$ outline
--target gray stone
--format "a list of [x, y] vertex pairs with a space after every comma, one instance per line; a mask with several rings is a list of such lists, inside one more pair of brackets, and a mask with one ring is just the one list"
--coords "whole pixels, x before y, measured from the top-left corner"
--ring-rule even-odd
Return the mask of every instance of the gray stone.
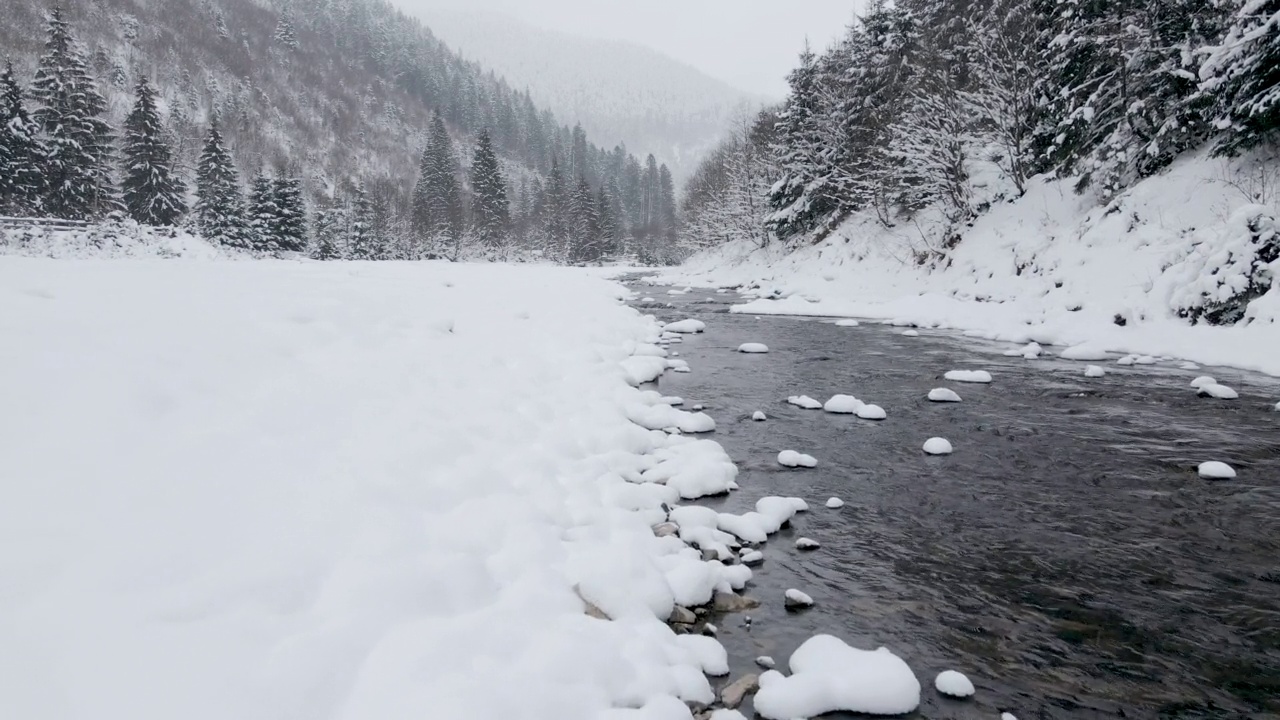
[[665, 537], [678, 535], [679, 531], [679, 527], [675, 523], [669, 522], [664, 522], [657, 525], [653, 526], [653, 531], [656, 537]]
[[669, 623], [687, 624], [691, 625], [697, 621], [697, 617], [694, 612], [682, 606], [677, 605], [674, 608], [668, 620]]
[[712, 607], [713, 611], [724, 613], [734, 613], [743, 612], [760, 607], [760, 603], [758, 600], [733, 593], [716, 592], [713, 598]]
[[735, 709], [740, 706], [746, 696], [755, 692], [759, 687], [759, 676], [755, 674], [748, 674], [725, 687], [721, 692], [721, 701], [726, 708]]

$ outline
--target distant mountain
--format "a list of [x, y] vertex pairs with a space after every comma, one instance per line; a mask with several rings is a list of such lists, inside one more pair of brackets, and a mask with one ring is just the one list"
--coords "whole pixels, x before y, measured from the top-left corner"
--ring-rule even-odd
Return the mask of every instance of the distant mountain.
[[539, 28], [508, 16], [455, 10], [426, 9], [416, 12], [440, 39], [469, 60], [474, 60], [502, 75], [516, 89], [528, 89], [535, 102], [553, 111], [562, 122], [579, 123], [593, 140], [606, 146], [619, 142], [641, 157], [651, 152], [670, 167], [678, 183], [690, 175], [703, 155], [711, 150], [723, 135], [733, 114], [744, 105], [755, 108], [761, 100], [654, 50], [628, 42], [591, 39]]

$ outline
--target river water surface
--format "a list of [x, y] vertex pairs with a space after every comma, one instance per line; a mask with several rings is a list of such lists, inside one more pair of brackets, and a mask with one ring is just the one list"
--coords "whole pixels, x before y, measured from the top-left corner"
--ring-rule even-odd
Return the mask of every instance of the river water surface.
[[[695, 316], [709, 324], [706, 332], [672, 346], [694, 371], [663, 376], [660, 391], [706, 407], [719, 426], [713, 436], [740, 466], [740, 492], [704, 504], [741, 513], [766, 494], [803, 496], [812, 509], [768, 543], [747, 594], [764, 601], [748, 625], [741, 614], [719, 618], [720, 638], [730, 653], [733, 675], [759, 671], [753, 658], [770, 654], [784, 673], [790, 652], [814, 633], [831, 633], [860, 648], [887, 646], [910, 663], [926, 689], [916, 718], [994, 718], [1004, 711], [1031, 718], [1280, 718], [1280, 412], [1280, 384], [1274, 378], [1219, 368], [1183, 371], [1174, 362], [1126, 367], [1107, 362], [1103, 379], [1084, 379], [1084, 363], [1005, 357], [1010, 346], [925, 330], [915, 338], [874, 322], [847, 329], [824, 320], [727, 314], [736, 296], [697, 291], [670, 297], [666, 288], [637, 287], [638, 307], [665, 321]], [[804, 393], [822, 402], [839, 392], [885, 407], [889, 419], [877, 422], [790, 407], [785, 398]], [[940, 698], [931, 685], [943, 669], [958, 669], [975, 681], [977, 696], [964, 702]], [[1210, 374], [1241, 392], [1237, 401], [1199, 399], [1188, 384], [1197, 374]], [[1240, 474], [1234, 481], [1200, 480], [1194, 468], [1206, 459], [1229, 462]], [[996, 377], [991, 385], [966, 385], [941, 379], [951, 369], [986, 369]], [[814, 455], [820, 462], [814, 470], [785, 470], [775, 460], [784, 448]], [[783, 610], [782, 593], [793, 586], [813, 596], [816, 606], [798, 614]], [[920, 448], [933, 435], [953, 442], [954, 455], [928, 458]], [[935, 386], [955, 389], [964, 402], [935, 404], [925, 398]], [[822, 549], [802, 554], [791, 546], [800, 535], [820, 541]], [[736, 354], [743, 342], [764, 342], [769, 355]], [[839, 511], [823, 507], [831, 495], [847, 502]], [[756, 409], [770, 416], [767, 422], [750, 421]]]

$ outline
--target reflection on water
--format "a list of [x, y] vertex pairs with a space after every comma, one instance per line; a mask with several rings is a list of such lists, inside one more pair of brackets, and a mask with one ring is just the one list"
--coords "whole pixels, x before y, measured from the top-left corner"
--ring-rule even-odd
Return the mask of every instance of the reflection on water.
[[[1218, 368], [1204, 370], [1242, 392], [1235, 402], [1198, 399], [1188, 385], [1194, 374], [1169, 363], [1152, 367], [1111, 367], [1105, 379], [1085, 380], [1083, 363], [1003, 357], [1009, 346], [925, 331], [916, 339], [875, 323], [847, 329], [824, 321], [730, 315], [697, 292], [672, 299], [680, 308], [650, 307], [662, 319], [700, 317], [708, 331], [677, 346], [694, 373], [664, 376], [660, 389], [705, 406], [720, 428], [714, 436], [741, 466], [741, 491], [707, 503], [741, 513], [765, 494], [805, 497], [813, 509], [796, 520], [797, 530], [822, 542], [821, 551], [800, 554], [790, 547], [797, 534], [787, 529], [765, 547], [766, 558], [748, 592], [764, 601], [748, 629], [741, 615], [718, 623], [737, 676], [755, 669], [755, 656], [773, 655], [783, 671], [788, 654], [812, 634], [828, 631], [859, 647], [888, 646], [910, 663], [926, 688], [918, 718], [993, 718], [1008, 710], [1022, 718], [1260, 718], [1280, 715], [1280, 413], [1269, 411], [1280, 397], [1280, 385], [1270, 378]], [[803, 393], [822, 400], [843, 392], [885, 407], [890, 417], [881, 423], [803, 410], [786, 404], [786, 396]], [[974, 679], [979, 694], [969, 703], [940, 699], [931, 687], [934, 675], [955, 668]], [[1206, 482], [1193, 469], [1204, 460], [1224, 460], [1240, 470], [1236, 481]], [[946, 370], [984, 368], [996, 375], [989, 387], [945, 382]], [[816, 607], [796, 615], [782, 611], [782, 592], [794, 586], [815, 597]], [[817, 456], [816, 470], [787, 471], [774, 458], [784, 448]], [[927, 458], [919, 448], [931, 436], [946, 436], [957, 448], [951, 457]], [[924, 399], [930, 388], [955, 388], [964, 402], [935, 404]], [[765, 356], [733, 353], [743, 342], [764, 342], [772, 351]], [[830, 495], [847, 501], [839, 511], [822, 507]], [[769, 422], [751, 422], [754, 410], [765, 410]]]

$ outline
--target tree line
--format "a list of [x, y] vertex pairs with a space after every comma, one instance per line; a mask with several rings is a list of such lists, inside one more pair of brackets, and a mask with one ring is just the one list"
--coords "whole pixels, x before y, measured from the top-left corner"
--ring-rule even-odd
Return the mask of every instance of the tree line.
[[[272, 252], [309, 252], [317, 256], [404, 259], [444, 256], [540, 257], [560, 262], [592, 262], [608, 256], [632, 255], [647, 263], [671, 260], [676, 237], [675, 193], [669, 171], [650, 156], [643, 164], [620, 146], [606, 152], [589, 142], [581, 128], [563, 128], [529, 99], [430, 41], [429, 33], [374, 0], [300, 0], [282, 9], [270, 29], [268, 65], [300, 73], [303, 59], [345, 60], [396, 76], [405, 94], [436, 108], [419, 121], [396, 112], [394, 126], [422, 126], [413, 136], [427, 148], [411, 165], [402, 162], [403, 148], [369, 148], [374, 132], [363, 131], [347, 145], [357, 147], [353, 172], [333, 169], [342, 163], [308, 150], [270, 151], [253, 129], [296, 108], [288, 103], [273, 113], [262, 90], [210, 93], [196, 145], [187, 147], [195, 118], [203, 109], [178, 86], [157, 87], [147, 71], [106, 62], [76, 42], [63, 12], [56, 9], [46, 17], [46, 38], [30, 88], [25, 93], [11, 65], [4, 74], [0, 118], [0, 213], [97, 220], [119, 212], [149, 225], [186, 224], [229, 246]], [[212, 37], [254, 55], [254, 42], [221, 5], [202, 0], [197, 18], [212, 19]], [[133, 112], [113, 129], [108, 107], [129, 74], [137, 78], [127, 85]], [[287, 146], [308, 143], [309, 133], [272, 133]], [[334, 31], [345, 23], [355, 29], [345, 35]], [[125, 36], [146, 36], [145, 24]], [[396, 106], [383, 101], [382, 112], [392, 114]], [[242, 180], [236, 165], [251, 172]]]
[[704, 247], [731, 239], [754, 238], [761, 244], [824, 236], [852, 214], [864, 213], [888, 227], [930, 208], [940, 214], [940, 248], [957, 242], [962, 228], [998, 197], [978, 197], [972, 175], [976, 162], [994, 163], [1011, 200], [1025, 192], [1029, 178], [1042, 173], [1073, 180], [1077, 192], [1092, 191], [1104, 203], [1139, 180], [1161, 171], [1183, 153], [1210, 145], [1216, 154], [1231, 155], [1276, 143], [1280, 126], [1280, 0], [875, 0], [832, 47], [819, 55], [807, 49], [788, 78], [791, 93], [783, 104], [742, 120], [695, 174], [682, 199], [686, 247]]

